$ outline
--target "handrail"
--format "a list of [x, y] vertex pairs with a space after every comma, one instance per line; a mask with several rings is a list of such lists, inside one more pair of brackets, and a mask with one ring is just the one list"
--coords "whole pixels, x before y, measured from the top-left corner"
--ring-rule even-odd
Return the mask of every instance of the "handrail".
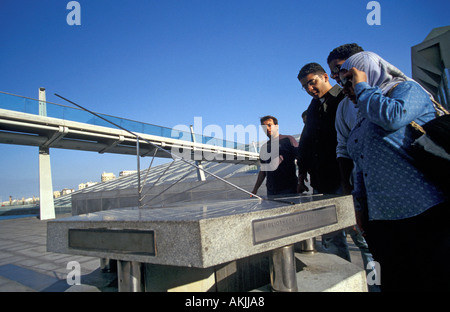
[[[141, 133], [155, 135], [168, 138], [175, 138], [184, 141], [191, 141], [192, 136], [190, 132], [177, 130], [170, 128], [142, 122], [134, 121], [129, 119], [111, 116], [106, 114], [98, 114], [115, 123], [130, 130]], [[47, 101], [45, 101], [47, 116], [67, 120], [86, 123], [88, 124], [109, 127], [112, 125], [99, 118], [98, 118], [78, 108], [68, 106]], [[0, 91], [0, 108], [6, 109], [19, 112], [39, 115], [39, 103], [43, 101], [31, 98]], [[239, 144], [235, 142], [197, 134], [195, 134], [197, 142], [205, 144], [248, 151], [250, 151], [249, 144]]]

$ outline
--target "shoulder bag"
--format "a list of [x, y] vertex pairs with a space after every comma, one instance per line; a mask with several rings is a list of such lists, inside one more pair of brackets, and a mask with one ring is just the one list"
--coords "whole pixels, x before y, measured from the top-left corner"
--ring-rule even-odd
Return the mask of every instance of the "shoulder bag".
[[[448, 196], [450, 193], [450, 114], [443, 106], [433, 99], [431, 99], [436, 112], [436, 117], [430, 121], [421, 126], [413, 120], [407, 127], [407, 133], [410, 133], [413, 139], [411, 145], [406, 148], [406, 152], [413, 158], [414, 165], [432, 182], [437, 186]], [[387, 96], [389, 96], [396, 85], [388, 92]]]

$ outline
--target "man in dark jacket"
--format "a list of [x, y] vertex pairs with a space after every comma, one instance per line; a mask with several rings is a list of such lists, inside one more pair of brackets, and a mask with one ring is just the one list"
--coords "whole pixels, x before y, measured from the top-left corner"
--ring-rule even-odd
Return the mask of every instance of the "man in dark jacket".
[[328, 76], [323, 68], [317, 63], [309, 63], [304, 66], [299, 73], [298, 78], [304, 90], [313, 97], [307, 111], [307, 122], [303, 130], [299, 143], [299, 150], [298, 159], [300, 191], [304, 191], [306, 175], [308, 171], [311, 179], [311, 185], [316, 193], [333, 194], [339, 194], [340, 182], [339, 168], [336, 159], [336, 148], [337, 142], [335, 124], [336, 110], [340, 102], [345, 97], [339, 85], [331, 86]]
[[[339, 104], [344, 97], [342, 90], [338, 85], [331, 86], [328, 76], [322, 66], [316, 63], [308, 63], [299, 72], [298, 77], [303, 89], [313, 98], [307, 110], [307, 120], [299, 141], [298, 156], [299, 180], [298, 191], [301, 193], [308, 190], [305, 184], [307, 180], [307, 173], [310, 173], [310, 182], [315, 194], [343, 194], [341, 186], [340, 173], [338, 163], [336, 159], [336, 150], [337, 142], [335, 124], [336, 111]], [[331, 251], [334, 247], [336, 253], [343, 258], [350, 261], [350, 256], [344, 230], [322, 236], [322, 244], [325, 250]]]

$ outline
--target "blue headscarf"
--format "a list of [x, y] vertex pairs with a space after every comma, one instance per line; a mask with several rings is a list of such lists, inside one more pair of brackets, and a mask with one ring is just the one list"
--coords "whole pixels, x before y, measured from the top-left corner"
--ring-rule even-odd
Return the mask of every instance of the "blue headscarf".
[[345, 69], [348, 70], [354, 67], [361, 71], [365, 72], [368, 80], [368, 84], [372, 87], [378, 86], [384, 95], [395, 85], [401, 82], [408, 81], [414, 81], [397, 68], [385, 60], [375, 53], [367, 51], [363, 51], [355, 54], [349, 58], [342, 64], [341, 69]]

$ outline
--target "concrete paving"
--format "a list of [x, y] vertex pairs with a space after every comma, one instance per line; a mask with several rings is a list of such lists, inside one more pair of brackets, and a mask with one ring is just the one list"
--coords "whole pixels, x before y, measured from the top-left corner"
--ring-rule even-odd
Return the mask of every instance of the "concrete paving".
[[[117, 278], [115, 273], [103, 273], [100, 267], [100, 260], [96, 258], [47, 252], [46, 247], [47, 222], [39, 220], [36, 216], [16, 216], [5, 218], [0, 218], [0, 292], [117, 292]], [[353, 263], [363, 268], [363, 264], [359, 250], [353, 243], [350, 237], [348, 237], [350, 252]], [[80, 272], [80, 285], [73, 285], [76, 281], [75, 275], [76, 267], [69, 265], [73, 261], [79, 264]], [[70, 216], [70, 214], [60, 214], [57, 218]]]
[[[0, 218], [0, 292], [59, 292], [86, 291], [90, 292], [99, 291], [117, 291], [116, 275], [112, 273], [102, 273], [100, 267], [100, 260], [96, 258], [52, 253], [46, 251], [47, 222], [39, 220], [36, 216], [21, 216], [14, 218]], [[75, 277], [76, 267], [67, 265], [74, 261], [79, 262], [81, 285], [75, 285], [77, 281]], [[62, 217], [70, 215], [60, 215], [57, 217]], [[66, 280], [69, 275], [69, 284]]]

